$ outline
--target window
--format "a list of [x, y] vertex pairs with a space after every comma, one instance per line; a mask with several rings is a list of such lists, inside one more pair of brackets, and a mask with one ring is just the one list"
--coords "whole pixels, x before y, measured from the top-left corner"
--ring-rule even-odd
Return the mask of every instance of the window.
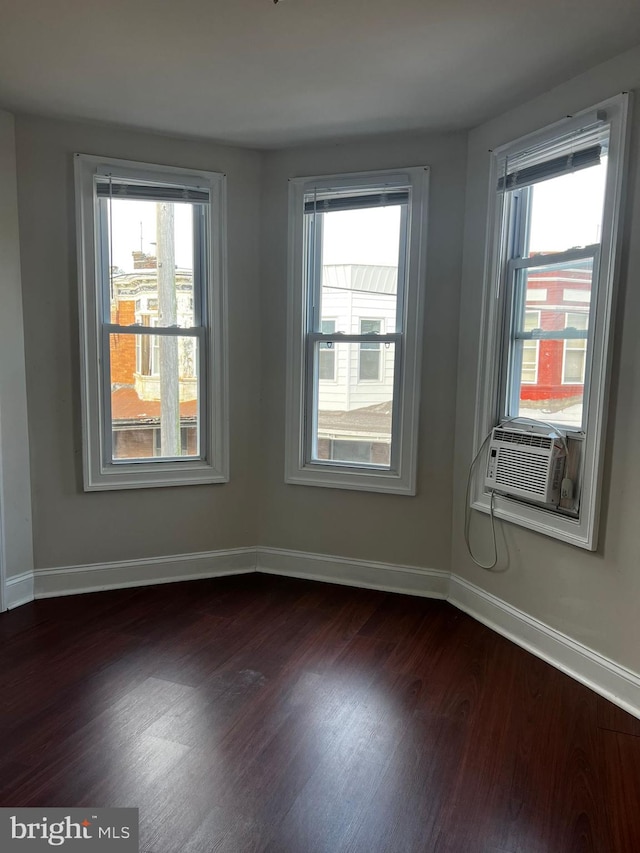
[[[567, 313], [565, 327], [567, 331], [575, 335], [564, 340], [562, 379], [563, 384], [570, 384], [584, 386], [586, 367], [586, 355], [588, 320], [588, 312], [580, 313]], [[584, 390], [578, 388], [578, 393], [582, 395]]]
[[[534, 384], [537, 382], [538, 370], [539, 348], [539, 341], [531, 339], [523, 340], [521, 383], [528, 384]], [[524, 332], [532, 332], [540, 326], [540, 311], [525, 311]]]
[[290, 251], [288, 380], [286, 450], [286, 481], [292, 483], [410, 494], [415, 493], [422, 315], [425, 271], [425, 238], [428, 168], [419, 167], [386, 173], [365, 173], [318, 178], [299, 178], [290, 180]]
[[[325, 341], [320, 344], [319, 351], [319, 379], [322, 381], [335, 381], [336, 377], [336, 350], [332, 341]], [[327, 319], [321, 321], [321, 330], [323, 334], [329, 336], [334, 334], [336, 330], [336, 321], [332, 319]]]
[[[595, 549], [609, 367], [623, 178], [628, 96], [621, 95], [548, 129], [495, 150], [491, 155], [490, 228], [487, 250], [488, 266], [476, 428], [476, 449], [480, 448], [492, 426], [519, 418], [529, 430], [548, 432], [550, 426], [565, 435], [567, 455], [565, 476], [573, 481], [573, 497], [562, 499], [557, 509], [536, 506], [507, 496], [494, 495], [495, 515], [586, 548]], [[471, 498], [472, 508], [490, 511], [491, 498], [484, 488], [484, 477], [476, 477]]]
[[227, 395], [225, 341], [224, 175], [79, 155], [75, 156], [80, 297], [84, 475], [85, 490], [119, 489], [227, 481], [228, 477]]
[[[359, 360], [359, 370], [358, 377], [360, 382], [372, 381], [377, 382], [381, 381], [381, 344], [376, 341], [368, 341], [360, 345]], [[360, 319], [360, 335], [381, 335], [382, 320]]]

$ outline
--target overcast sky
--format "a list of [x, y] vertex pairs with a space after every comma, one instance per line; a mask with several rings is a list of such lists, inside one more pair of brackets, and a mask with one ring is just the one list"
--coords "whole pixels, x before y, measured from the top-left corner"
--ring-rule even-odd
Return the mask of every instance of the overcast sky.
[[[132, 252], [141, 250], [141, 234], [143, 252], [154, 255], [156, 250], [156, 202], [134, 201], [123, 199], [113, 199], [113, 257], [112, 264], [126, 271], [131, 271], [133, 267]], [[181, 268], [193, 269], [193, 244], [192, 205], [185, 203], [174, 203], [176, 241], [175, 242], [176, 265]]]

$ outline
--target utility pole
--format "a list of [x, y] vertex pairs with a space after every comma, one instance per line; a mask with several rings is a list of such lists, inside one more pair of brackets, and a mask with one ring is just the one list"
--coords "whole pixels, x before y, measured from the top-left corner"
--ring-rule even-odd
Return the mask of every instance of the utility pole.
[[[161, 439], [161, 456], [166, 457], [181, 456], [179, 394], [179, 372], [178, 337], [159, 335], [159, 360], [161, 411], [160, 417]], [[156, 208], [157, 234], [157, 276], [158, 290], [159, 326], [177, 327], [177, 301], [175, 277], [175, 254], [174, 211], [172, 203], [157, 203]]]

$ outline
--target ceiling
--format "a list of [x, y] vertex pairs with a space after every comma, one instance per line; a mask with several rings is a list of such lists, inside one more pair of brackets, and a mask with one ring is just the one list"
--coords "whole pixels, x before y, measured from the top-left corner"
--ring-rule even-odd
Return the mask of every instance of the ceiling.
[[308, 0], [179, 0], [0, 0], [0, 106], [13, 110], [104, 121], [263, 148], [377, 132], [466, 128], [481, 122], [640, 42], [640, 2], [634, 0]]

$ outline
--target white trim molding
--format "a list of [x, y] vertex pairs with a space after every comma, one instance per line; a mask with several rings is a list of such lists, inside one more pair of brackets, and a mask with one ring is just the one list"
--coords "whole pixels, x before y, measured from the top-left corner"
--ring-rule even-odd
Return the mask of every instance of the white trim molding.
[[448, 594], [449, 573], [445, 571], [325, 555], [260, 546], [257, 550], [257, 572], [302, 578], [312, 580], [433, 598], [446, 599]]
[[[577, 498], [575, 516], [497, 493], [493, 501], [481, 475], [472, 478], [470, 508], [588, 550], [596, 550], [610, 378], [615, 307], [620, 264], [626, 169], [628, 155], [630, 94], [624, 93], [602, 102], [591, 109], [566, 118], [534, 134], [494, 148], [490, 156], [483, 294], [480, 327], [473, 459], [480, 451], [493, 426], [513, 420], [526, 422], [526, 428], [548, 432], [549, 424], [519, 417], [518, 396], [508, 375], [517, 362], [513, 351], [515, 328], [516, 307], [523, 296], [519, 279], [522, 269], [555, 269], [572, 262], [592, 260], [593, 278], [584, 396], [584, 415], [581, 429], [567, 426], [550, 415], [551, 425], [567, 435], [584, 433], [575, 494]], [[607, 172], [600, 242], [591, 246], [531, 256], [525, 237], [528, 231], [525, 214], [527, 186], [524, 178], [520, 189], [505, 186], [504, 168], [514, 168], [514, 176], [525, 161], [536, 166], [552, 162], [560, 151], [567, 152], [577, 133], [587, 140], [596, 138], [594, 127], [608, 136]], [[480, 455], [477, 471], [482, 470], [485, 456]]]
[[[226, 176], [222, 173], [190, 170], [76, 153], [74, 157], [76, 200], [82, 424], [83, 430], [83, 470], [85, 491], [160, 487], [207, 483], [226, 483], [229, 479], [229, 430], [227, 329]], [[141, 196], [148, 200], [156, 196], [143, 194], [153, 188], [178, 199], [171, 192], [195, 192], [199, 194], [192, 207], [200, 210], [193, 226], [195, 259], [192, 279], [194, 308], [190, 326], [160, 325], [147, 327], [137, 324], [118, 325], [113, 317], [109, 290], [111, 261], [107, 227], [110, 197], [100, 197], [97, 187], [101, 183], [128, 186], [133, 180], [146, 187]], [[198, 455], [191, 457], [143, 457], [131, 460], [114, 458], [112, 433], [113, 427], [110, 340], [114, 334], [131, 336], [152, 335], [156, 338], [178, 338], [198, 340], [196, 380], [198, 408]]]
[[490, 628], [563, 672], [636, 717], [640, 718], [640, 675], [626, 668], [555, 629], [458, 576], [452, 575], [450, 579], [449, 601], [453, 605]]
[[117, 589], [251, 573], [255, 572], [444, 600], [581, 683], [636, 717], [640, 718], [640, 674], [632, 671], [460, 577], [446, 571], [305, 552], [265, 546], [259, 546], [123, 561], [40, 569], [9, 578], [7, 582], [7, 605], [12, 608], [36, 599]]
[[[423, 315], [425, 302], [427, 211], [429, 167], [417, 166], [397, 170], [355, 173], [327, 176], [289, 178], [288, 336], [286, 378], [285, 482], [297, 485], [326, 487], [408, 495], [416, 495], [416, 480]], [[395, 316], [396, 326], [382, 334], [369, 336], [340, 330], [335, 335], [322, 332], [320, 305], [321, 300], [322, 234], [323, 211], [317, 205], [338, 193], [351, 201], [365, 198], [373, 190], [383, 194], [396, 190], [399, 195], [406, 194], [401, 218]], [[392, 431], [389, 465], [318, 459], [314, 447], [317, 437], [318, 387], [316, 349], [324, 339], [328, 342], [333, 338], [340, 345], [370, 343], [392, 345], [395, 361], [392, 400]], [[305, 200], [309, 197], [316, 199], [310, 222], [305, 223]]]
[[5, 605], [7, 609], [12, 609], [31, 602], [34, 598], [34, 573], [30, 571], [7, 578], [5, 587], [6, 591]]
[[13, 115], [0, 110], [0, 303], [2, 307], [0, 311], [0, 610], [22, 603], [23, 592], [17, 589], [14, 580], [33, 568], [32, 512], [24, 336], [15, 138]]
[[228, 575], [255, 572], [256, 568], [255, 548], [248, 547], [197, 553], [122, 561], [41, 569], [34, 570], [36, 599], [109, 590], [203, 579]]

